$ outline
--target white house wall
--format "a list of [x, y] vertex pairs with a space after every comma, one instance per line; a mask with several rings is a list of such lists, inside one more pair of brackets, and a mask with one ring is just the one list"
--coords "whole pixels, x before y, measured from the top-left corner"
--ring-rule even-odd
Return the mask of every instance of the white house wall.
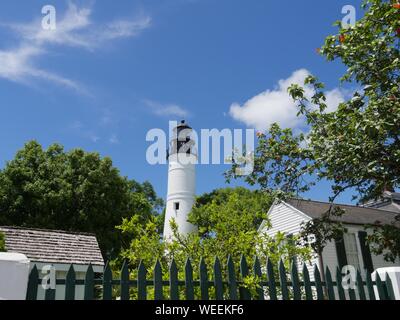
[[298, 234], [301, 229], [301, 223], [310, 220], [310, 218], [300, 212], [287, 204], [281, 202], [273, 206], [268, 214], [268, 216], [272, 225], [271, 229], [266, 230], [266, 234], [270, 235], [274, 235], [279, 232], [284, 232], [290, 234]]
[[[278, 232], [282, 232], [288, 234], [297, 235], [301, 230], [301, 224], [311, 220], [310, 218], [291, 206], [285, 203], [281, 202], [282, 203], [275, 203], [271, 208], [268, 214], [269, 219], [272, 227], [268, 229], [264, 227], [261, 231], [270, 236], [275, 236]], [[307, 267], [310, 274], [310, 280], [313, 281], [314, 279], [314, 274], [313, 270], [314, 266], [318, 264], [318, 260], [316, 256], [310, 261], [306, 262]], [[303, 261], [299, 261], [298, 267], [301, 274], [303, 265]]]
[[[275, 203], [271, 208], [268, 214], [272, 227], [268, 231], [263, 224], [259, 230], [270, 236], [273, 236], [279, 232], [296, 235], [301, 231], [301, 224], [311, 220], [311, 218], [288, 204], [280, 202], [282, 203]], [[324, 267], [328, 266], [331, 271], [333, 280], [336, 280], [336, 270], [338, 266], [338, 261], [335, 243], [332, 241], [328, 243], [323, 252]], [[360, 263], [361, 271], [363, 278], [365, 277], [364, 264], [361, 251], [360, 243], [358, 235], [358, 231], [365, 231], [363, 226], [355, 225], [345, 225], [349, 233], [354, 233], [356, 237], [357, 241], [358, 258]], [[373, 265], [374, 269], [385, 267], [391, 267], [395, 264], [384, 261], [383, 255], [377, 256], [371, 253]], [[311, 263], [307, 263], [311, 278], [313, 281], [313, 269], [311, 265], [318, 264], [318, 259], [314, 258]], [[398, 260], [395, 265], [400, 265], [400, 261]]]

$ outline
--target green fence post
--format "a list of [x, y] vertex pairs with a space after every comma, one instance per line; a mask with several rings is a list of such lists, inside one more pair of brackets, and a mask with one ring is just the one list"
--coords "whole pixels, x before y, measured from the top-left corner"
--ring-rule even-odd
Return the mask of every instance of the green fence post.
[[324, 296], [322, 284], [321, 277], [319, 269], [317, 265], [315, 265], [314, 268], [314, 278], [315, 286], [317, 294], [317, 300], [324, 300]]
[[241, 300], [251, 300], [251, 296], [250, 291], [246, 288], [244, 286], [244, 282], [245, 278], [249, 275], [249, 272], [247, 262], [244, 255], [241, 256], [240, 265], [240, 271], [242, 282], [242, 284], [239, 289], [240, 297]]
[[208, 285], [208, 280], [207, 267], [205, 263], [204, 258], [201, 258], [199, 269], [200, 271], [200, 285], [201, 299], [204, 300], [209, 300]]
[[392, 281], [387, 272], [386, 274], [386, 278], [385, 285], [388, 296], [388, 300], [396, 300], [396, 299], [393, 287]]
[[145, 266], [143, 261], [140, 261], [138, 269], [137, 281], [138, 299], [139, 300], [147, 300], [147, 284], [146, 282], [147, 270]]
[[157, 261], [154, 268], [154, 299], [157, 300], [163, 300], [163, 292], [162, 273], [162, 268], [159, 260], [157, 260]]
[[306, 264], [304, 262], [303, 266], [303, 270], [302, 271], [304, 283], [305, 294], [306, 300], [313, 300], [313, 296], [312, 291], [310, 279], [309, 272]]
[[104, 270], [103, 279], [103, 300], [112, 300], [112, 272], [109, 263], [107, 262]]
[[29, 275], [28, 285], [27, 290], [26, 300], [37, 300], [37, 296], [39, 277], [37, 267], [38, 266], [34, 265]]
[[215, 258], [214, 267], [214, 284], [216, 300], [223, 300], [224, 298], [223, 292], [224, 294], [223, 283], [222, 274], [220, 261], [218, 257]]
[[281, 289], [282, 299], [285, 300], [289, 300], [289, 293], [287, 285], [286, 270], [284, 264], [282, 260], [280, 260], [279, 265], [279, 272]]
[[337, 287], [339, 298], [339, 300], [346, 300], [346, 298], [344, 290], [342, 284], [342, 275], [341, 271], [338, 266], [336, 270], [336, 279]]
[[333, 284], [331, 272], [328, 266], [327, 265], [325, 274], [326, 280], [326, 284], [327, 288], [328, 298], [330, 300], [336, 300], [335, 294], [334, 291], [334, 286]]
[[383, 283], [380, 277], [379, 273], [376, 273], [376, 284], [378, 292], [379, 298], [381, 300], [387, 300], [386, 293], [384, 288]]
[[56, 291], [57, 290], [53, 289], [50, 288], [45, 290], [45, 300], [48, 301], [54, 301], [56, 297]]
[[185, 294], [186, 300], [194, 300], [194, 296], [193, 277], [193, 269], [189, 257], [186, 261], [185, 268]]
[[301, 300], [301, 291], [298, 273], [297, 266], [296, 262], [293, 260], [291, 264], [291, 277], [293, 292], [293, 299], [296, 300]]
[[121, 270], [120, 283], [121, 296], [121, 300], [128, 300], [130, 299], [129, 290], [129, 271], [128, 264], [127, 260], [124, 260]]
[[84, 296], [84, 300], [93, 300], [94, 298], [94, 273], [93, 269], [92, 264], [89, 264], [85, 277], [85, 281]]
[[267, 272], [268, 282], [269, 292], [269, 296], [271, 300], [277, 300], [276, 281], [272, 263], [270, 259], [268, 259], [267, 262]]
[[179, 292], [178, 275], [178, 271], [176, 263], [174, 259], [173, 259], [170, 265], [169, 271], [170, 283], [170, 300], [179, 300]]
[[365, 289], [364, 290], [364, 285], [361, 274], [359, 270], [357, 270], [356, 280], [357, 284], [358, 293], [360, 301], [361, 300], [366, 300]]
[[368, 271], [367, 273], [366, 278], [366, 283], [368, 292], [369, 300], [376, 300], [373, 284], [371, 277], [371, 275]]
[[238, 300], [237, 287], [237, 285], [235, 273], [235, 268], [233, 260], [229, 255], [227, 262], [228, 278], [229, 298], [231, 300]]
[[75, 300], [75, 285], [76, 277], [73, 265], [71, 264], [66, 276], [65, 298], [65, 300]]
[[264, 294], [264, 292], [262, 284], [262, 274], [260, 262], [257, 256], [256, 256], [254, 260], [253, 269], [254, 275], [259, 278], [260, 282], [260, 284], [258, 288], [256, 289], [257, 293], [256, 299], [259, 300], [263, 300], [265, 299]]

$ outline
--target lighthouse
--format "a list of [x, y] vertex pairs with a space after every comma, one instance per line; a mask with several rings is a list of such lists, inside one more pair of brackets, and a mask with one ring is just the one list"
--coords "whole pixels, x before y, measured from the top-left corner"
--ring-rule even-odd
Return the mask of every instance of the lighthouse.
[[168, 241], [173, 238], [173, 234], [170, 223], [174, 219], [178, 227], [179, 234], [186, 235], [196, 231], [196, 227], [187, 221], [195, 200], [195, 184], [196, 180], [195, 171], [195, 165], [197, 161], [197, 157], [195, 153], [195, 143], [192, 137], [192, 129], [184, 120], [173, 129], [173, 136], [170, 142], [170, 147], [167, 153], [168, 167], [168, 189], [166, 205], [166, 210], [164, 228], [164, 239]]

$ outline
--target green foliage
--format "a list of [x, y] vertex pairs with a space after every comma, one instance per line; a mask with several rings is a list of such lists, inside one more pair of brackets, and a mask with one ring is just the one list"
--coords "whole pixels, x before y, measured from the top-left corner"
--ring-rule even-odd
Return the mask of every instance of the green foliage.
[[146, 182], [142, 184], [121, 176], [108, 157], [101, 158], [99, 154], [87, 152], [77, 149], [66, 152], [60, 144], [52, 144], [46, 151], [36, 141], [30, 141], [22, 150], [18, 151], [14, 159], [7, 163], [4, 169], [0, 171], [0, 225], [6, 225], [74, 231], [91, 232], [96, 234], [102, 251], [105, 256], [112, 256], [118, 254], [123, 237], [115, 231], [115, 226], [121, 224], [122, 218], [128, 218], [137, 213], [143, 223], [163, 204], [157, 197], [150, 183]]
[[264, 193], [243, 188], [227, 189], [219, 189], [207, 194], [203, 195], [197, 199], [193, 209], [189, 217], [190, 222], [198, 227], [200, 236], [204, 239], [219, 239], [223, 242], [233, 234], [239, 235], [243, 235], [257, 230], [262, 221], [268, 218], [266, 214], [273, 201], [273, 198]]
[[396, 217], [396, 221], [389, 225], [379, 225], [371, 226], [367, 229], [372, 229], [373, 233], [367, 237], [367, 240], [370, 244], [371, 251], [376, 254], [379, 255], [383, 254], [385, 260], [390, 262], [395, 263], [398, 258], [400, 258], [400, 215]]
[[314, 238], [312, 243], [309, 244], [315, 253], [322, 254], [324, 248], [330, 241], [340, 239], [347, 230], [340, 221], [340, 217], [344, 214], [344, 211], [338, 207], [331, 207], [328, 211], [323, 214], [320, 218], [315, 218], [312, 220], [303, 223], [302, 226], [300, 236], [303, 242], [309, 242], [310, 237]]
[[5, 252], [6, 250], [5, 241], [5, 237], [4, 233], [0, 232], [0, 252]]
[[[199, 274], [199, 265], [202, 257], [211, 272], [215, 257], [219, 257], [221, 264], [225, 264], [230, 255], [238, 269], [242, 253], [251, 262], [256, 254], [264, 261], [268, 258], [277, 265], [278, 261], [282, 258], [289, 269], [291, 259], [296, 256], [306, 261], [311, 258], [309, 248], [297, 246], [288, 240], [285, 234], [280, 233], [275, 237], [270, 237], [257, 231], [260, 221], [267, 218], [266, 214], [272, 202], [272, 197], [265, 193], [255, 192], [242, 188], [216, 190], [198, 198], [189, 220], [198, 227], [199, 232], [184, 236], [180, 235], [175, 221], [170, 221], [174, 236], [173, 240], [167, 242], [163, 241], [158, 231], [156, 218], [150, 219], [148, 223], [143, 225], [136, 216], [125, 220], [119, 228], [123, 234], [131, 239], [129, 246], [122, 252], [119, 259], [114, 262], [114, 269], [119, 269], [123, 260], [128, 259], [132, 277], [137, 277], [137, 268], [141, 260], [148, 268], [151, 275], [156, 259], [160, 260], [164, 271], [164, 279], [168, 279], [168, 267], [173, 258], [178, 266], [180, 280], [184, 278], [184, 268], [187, 258], [191, 260], [195, 276]], [[255, 290], [258, 286], [259, 278], [246, 277], [244, 286], [250, 290]], [[226, 268], [223, 268], [223, 274], [226, 278]], [[239, 277], [239, 270], [237, 269], [237, 277]]]
[[[281, 198], [307, 191], [308, 191], [313, 184], [312, 180], [307, 180], [307, 176], [314, 172], [314, 162], [312, 153], [304, 147], [307, 137], [303, 134], [296, 136], [291, 129], [281, 129], [278, 124], [273, 124], [267, 133], [258, 132], [258, 144], [255, 151], [254, 158], [254, 169], [250, 175], [240, 177], [251, 186], [257, 186], [263, 191], [272, 194], [276, 197]], [[234, 164], [225, 174], [228, 183], [232, 179], [239, 178], [236, 174], [238, 164]]]
[[[396, 1], [372, 0], [364, 0], [365, 15], [348, 29], [342, 29], [340, 22], [338, 34], [327, 37], [320, 53], [330, 61], [341, 61], [348, 69], [340, 80], [351, 83], [353, 88], [360, 88], [352, 93], [352, 97], [340, 104], [336, 110], [327, 109], [324, 85], [313, 76], [309, 76], [303, 85], [308, 89], [294, 84], [287, 90], [298, 106], [298, 116], [305, 118], [310, 131], [305, 134], [295, 134], [289, 129], [281, 129], [276, 123], [265, 133], [258, 133], [258, 144], [255, 155], [255, 170], [250, 176], [243, 178], [251, 185], [257, 185], [261, 189], [275, 192], [281, 198], [309, 190], [317, 181], [326, 180], [332, 183], [332, 195], [329, 201], [333, 203], [338, 196], [347, 190], [353, 192], [353, 198], [362, 201], [379, 198], [385, 190], [393, 190], [400, 187], [400, 89], [399, 71], [400, 63], [400, 9]], [[226, 173], [227, 179], [235, 178], [234, 167]], [[384, 232], [386, 236], [397, 234], [397, 228], [391, 232]], [[381, 243], [390, 243], [390, 239], [387, 239]], [[390, 250], [394, 247], [389, 245], [385, 248]]]

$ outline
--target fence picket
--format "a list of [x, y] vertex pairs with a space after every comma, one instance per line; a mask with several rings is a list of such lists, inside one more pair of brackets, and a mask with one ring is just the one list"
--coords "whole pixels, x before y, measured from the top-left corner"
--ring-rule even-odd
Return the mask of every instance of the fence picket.
[[355, 288], [351, 288], [351, 286], [348, 290], [348, 292], [350, 300], [357, 300], [356, 293], [354, 289]]
[[178, 271], [176, 263], [174, 259], [173, 259], [170, 265], [169, 273], [170, 279], [170, 299], [173, 300], [179, 300], [179, 292], [178, 275]]
[[[241, 256], [240, 265], [240, 273], [243, 284], [245, 279], [245, 278], [249, 276], [249, 272], [248, 265], [246, 259], [244, 255]], [[251, 300], [251, 295], [249, 289], [245, 288], [243, 285], [239, 287], [240, 300]]]
[[342, 284], [342, 276], [341, 271], [338, 267], [336, 270], [336, 276], [337, 288], [338, 292], [339, 300], [346, 300], [346, 298], [344, 290]]
[[350, 300], [357, 300], [355, 290], [350, 288], [348, 291], [349, 292], [349, 296]]
[[147, 274], [147, 270], [143, 262], [144, 261], [140, 261], [138, 269], [137, 282], [138, 300], [147, 300], [147, 285], [146, 280]]
[[368, 271], [367, 273], [366, 278], [366, 283], [368, 292], [369, 300], [376, 300], [375, 294], [371, 277], [371, 275]]
[[314, 267], [314, 276], [315, 286], [317, 294], [317, 300], [324, 300], [324, 296], [322, 284], [320, 272], [316, 264]]
[[[260, 262], [257, 256], [256, 256], [254, 260], [253, 266], [253, 270], [254, 274], [260, 281], [261, 283], [262, 279], [262, 274]], [[258, 300], [264, 300], [264, 292], [262, 284], [260, 283], [259, 287], [256, 289], [257, 295], [255, 298]]]
[[92, 265], [90, 263], [85, 276], [84, 300], [93, 300], [94, 298], [94, 273]]
[[303, 270], [302, 271], [304, 284], [305, 296], [306, 300], [313, 300], [313, 296], [312, 291], [310, 279], [309, 272], [306, 264], [304, 262], [303, 266]]
[[154, 299], [157, 300], [163, 300], [163, 292], [162, 273], [162, 268], [159, 260], [157, 260], [157, 261], [154, 268]]
[[56, 295], [56, 291], [57, 290], [53, 289], [50, 288], [45, 290], [45, 300], [47, 301], [51, 301], [55, 300]]
[[388, 296], [388, 300], [396, 300], [395, 293], [394, 294], [393, 284], [391, 279], [387, 273], [386, 274], [386, 279], [385, 284]]
[[334, 285], [333, 284], [331, 272], [329, 268], [330, 267], [326, 267], [326, 272], [325, 272], [327, 291], [329, 301], [330, 300], [336, 300], [334, 289]]
[[200, 285], [201, 299], [204, 300], [209, 300], [208, 285], [208, 280], [207, 267], [205, 263], [204, 258], [201, 258], [199, 269], [200, 271]]
[[290, 270], [292, 284], [293, 292], [293, 299], [296, 300], [301, 300], [301, 290], [300, 286], [299, 277], [298, 273], [297, 264], [295, 260], [293, 260], [291, 264], [291, 272]]
[[277, 300], [277, 296], [276, 285], [275, 276], [272, 263], [270, 259], [268, 259], [267, 262], [267, 274], [268, 278], [269, 294], [271, 300]]
[[112, 271], [110, 266], [108, 262], [107, 262], [104, 270], [103, 279], [103, 300], [112, 300]]
[[379, 273], [376, 273], [376, 285], [380, 301], [381, 300], [387, 300], [386, 293], [384, 288], [383, 283], [380, 277]]
[[28, 285], [27, 290], [26, 300], [37, 300], [38, 283], [39, 279], [38, 270], [36, 265], [34, 265], [29, 275]]
[[215, 259], [214, 266], [214, 284], [216, 300], [223, 300], [223, 282], [220, 261], [217, 256]]
[[282, 260], [280, 260], [279, 265], [279, 272], [281, 289], [282, 299], [285, 300], [289, 300], [289, 293], [287, 285], [286, 270], [284, 264]]
[[[360, 270], [356, 274], [356, 287], [346, 289], [346, 283], [342, 283], [343, 277], [340, 269], [336, 267], [336, 283], [332, 278], [332, 274], [329, 268], [325, 267], [325, 283], [322, 283], [320, 269], [314, 264], [314, 281], [312, 282], [307, 264], [303, 263], [302, 270], [299, 270], [296, 263], [292, 261], [288, 272], [282, 259], [277, 266], [272, 265], [271, 259], [267, 259], [265, 277], [259, 258], [255, 256], [251, 271], [244, 255], [241, 255], [239, 270], [236, 269], [232, 257], [228, 255], [227, 266], [227, 279], [223, 280], [223, 274], [220, 260], [216, 256], [211, 271], [210, 282], [207, 265], [202, 257], [199, 266], [199, 281], [193, 281], [193, 269], [190, 259], [186, 259], [184, 281], [179, 281], [179, 272], [175, 259], [170, 262], [167, 280], [163, 278], [162, 265], [158, 259], [154, 267], [153, 281], [147, 280], [147, 270], [142, 260], [139, 264], [137, 272], [137, 281], [130, 281], [129, 264], [125, 260], [122, 266], [119, 279], [113, 280], [111, 267], [108, 262], [104, 269], [102, 283], [102, 300], [111, 300], [113, 296], [113, 285], [120, 287], [120, 300], [130, 300], [131, 287], [137, 288], [137, 300], [147, 300], [147, 286], [154, 286], [154, 300], [162, 300], [168, 297], [172, 300], [179, 300], [184, 296], [186, 300], [195, 300], [195, 285], [202, 300], [209, 300], [210, 289], [214, 291], [216, 300], [264, 300], [268, 299], [273, 300], [281, 299], [286, 300], [315, 300], [315, 293], [318, 300], [328, 299], [333, 300], [376, 300], [379, 295], [379, 300], [396, 300], [392, 282], [387, 273], [383, 279], [377, 274], [376, 281], [372, 281], [371, 274], [367, 273], [364, 283]], [[74, 300], [76, 287], [84, 285], [84, 300], [95, 300], [95, 284], [100, 284], [99, 280], [95, 280], [93, 266], [89, 264], [83, 281], [76, 279], [76, 273], [72, 264], [70, 266], [65, 279], [56, 279], [58, 284], [65, 283], [65, 300]], [[40, 282], [39, 273], [36, 265], [34, 265], [29, 275], [26, 300], [37, 300]], [[253, 293], [246, 285], [246, 278], [252, 275], [258, 280], [258, 284]], [[53, 289], [45, 290], [44, 300], [55, 300], [57, 292]], [[169, 295], [164, 292], [163, 286], [169, 286]], [[180, 289], [184, 290], [181, 295]], [[274, 266], [279, 268], [274, 270]]]
[[185, 294], [186, 300], [194, 300], [194, 296], [193, 277], [193, 269], [189, 257], [186, 261], [185, 268]]
[[71, 264], [66, 276], [65, 296], [65, 300], [69, 300], [68, 301], [76, 299], [75, 298], [75, 285], [76, 277], [73, 265]]
[[125, 260], [121, 269], [120, 284], [121, 296], [121, 300], [129, 300], [129, 273], [128, 262]]
[[361, 274], [359, 270], [357, 270], [356, 280], [358, 292], [359, 298], [361, 300], [366, 300], [365, 289], [364, 290], [364, 285]]
[[229, 296], [230, 300], [238, 300], [237, 290], [237, 286], [235, 272], [235, 268], [234, 263], [230, 255], [228, 258], [227, 264], [228, 274], [228, 280]]

